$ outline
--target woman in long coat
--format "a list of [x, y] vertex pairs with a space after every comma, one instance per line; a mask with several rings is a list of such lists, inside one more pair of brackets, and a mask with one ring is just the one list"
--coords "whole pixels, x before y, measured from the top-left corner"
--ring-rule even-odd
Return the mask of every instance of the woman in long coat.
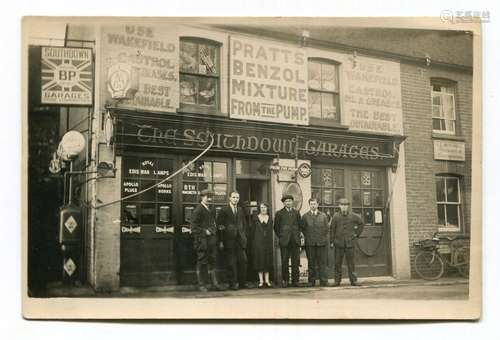
[[265, 203], [260, 203], [258, 209], [258, 214], [252, 216], [252, 232], [253, 236], [252, 240], [253, 260], [253, 267], [258, 272], [259, 278], [259, 288], [268, 287], [273, 287], [269, 279], [269, 273], [273, 268], [273, 222], [271, 217], [269, 214], [269, 206]]

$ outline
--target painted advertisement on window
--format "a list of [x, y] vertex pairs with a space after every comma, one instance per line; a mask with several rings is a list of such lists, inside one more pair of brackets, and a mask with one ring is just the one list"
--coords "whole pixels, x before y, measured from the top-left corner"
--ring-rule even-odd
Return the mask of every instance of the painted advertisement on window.
[[127, 25], [104, 26], [102, 30], [102, 71], [103, 78], [101, 83], [103, 102], [110, 103], [120, 107], [149, 110], [154, 111], [175, 112], [179, 105], [179, 41], [176, 27], [163, 25], [145, 26], [131, 24]]
[[259, 121], [283, 123], [298, 125], [308, 125], [307, 59], [306, 55], [302, 49], [270, 42], [256, 40], [233, 36], [230, 40], [230, 82], [229, 86], [230, 92], [230, 117], [241, 119]]
[[400, 69], [400, 64], [395, 62], [357, 56], [355, 62], [348, 60], [344, 66], [343, 88], [341, 90], [343, 93], [343, 106], [344, 122], [352, 130], [388, 134], [403, 135]]

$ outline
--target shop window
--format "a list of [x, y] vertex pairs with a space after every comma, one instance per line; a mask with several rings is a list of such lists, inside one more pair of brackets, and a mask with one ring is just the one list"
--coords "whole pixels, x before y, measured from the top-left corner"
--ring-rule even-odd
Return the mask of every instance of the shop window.
[[219, 105], [220, 74], [219, 63], [220, 44], [209, 40], [190, 38], [181, 38], [180, 43], [180, 101], [181, 109], [188, 110], [199, 113], [214, 113], [218, 111]]
[[308, 68], [309, 118], [313, 124], [340, 123], [340, 111], [339, 88], [339, 65], [335, 62], [319, 59], [309, 59]]
[[[167, 181], [139, 195], [125, 199], [122, 205], [122, 224], [129, 225], [164, 225], [171, 224], [171, 212], [173, 201], [173, 186], [172, 181]], [[173, 160], [164, 158], [134, 157], [123, 157], [122, 190], [122, 197], [126, 197], [135, 194], [156, 184], [168, 176], [173, 172]]]
[[455, 86], [451, 83], [446, 83], [435, 81], [431, 82], [432, 90], [432, 116], [433, 132], [448, 134], [456, 134], [456, 123], [455, 96]]
[[312, 172], [312, 197], [317, 199], [319, 205], [319, 209], [324, 212], [331, 218], [338, 209], [338, 201], [345, 196], [345, 192], [344, 169], [328, 168], [317, 168], [313, 167]]
[[[200, 191], [207, 189], [214, 192], [213, 203], [216, 213], [227, 203], [228, 187], [228, 167], [226, 162], [208, 161], [197, 161], [189, 166], [183, 173], [182, 191], [183, 213], [183, 220], [184, 224], [189, 224], [192, 213], [198, 202]], [[190, 160], [184, 160], [182, 166], [188, 163]]]
[[436, 195], [438, 222], [440, 231], [449, 232], [459, 232], [461, 229], [461, 197], [460, 178], [455, 176], [436, 176]]

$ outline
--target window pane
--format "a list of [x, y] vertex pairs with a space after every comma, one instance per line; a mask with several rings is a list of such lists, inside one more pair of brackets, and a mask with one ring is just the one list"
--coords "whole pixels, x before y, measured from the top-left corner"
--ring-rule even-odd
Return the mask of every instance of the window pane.
[[269, 165], [267, 161], [263, 161], [253, 160], [250, 163], [250, 174], [261, 175], [266, 176], [264, 175], [269, 175]]
[[374, 206], [380, 207], [384, 207], [383, 192], [378, 190], [373, 192], [374, 198], [373, 196], [374, 202]]
[[321, 118], [321, 93], [310, 91], [309, 92], [309, 115], [310, 117]]
[[321, 186], [321, 169], [313, 168], [312, 171], [311, 179], [312, 183], [312, 186], [316, 186], [317, 187]]
[[364, 209], [364, 220], [365, 224], [372, 225], [373, 223], [373, 209]]
[[[196, 180], [204, 177], [204, 162], [200, 161], [191, 164], [183, 173], [183, 179], [188, 180]], [[185, 160], [182, 162], [182, 166], [184, 166], [190, 162], [190, 160]]]
[[330, 189], [326, 189], [328, 190], [323, 190], [322, 204], [327, 205], [333, 205], [333, 191]]
[[337, 105], [335, 101], [335, 95], [331, 93], [321, 93], [322, 115], [323, 119], [332, 120], [337, 120]]
[[441, 86], [436, 84], [433, 84], [432, 89], [433, 87], [433, 91], [435, 91], [440, 92], [441, 90]]
[[338, 190], [338, 189], [334, 191], [334, 203], [337, 204], [340, 199], [345, 197], [344, 192], [344, 190]]
[[198, 86], [197, 77], [180, 74], [180, 99], [181, 103], [196, 103], [196, 101], [198, 90]]
[[191, 221], [191, 217], [195, 207], [193, 206], [185, 206], [183, 210], [184, 214], [184, 221], [185, 223], [189, 223]]
[[445, 126], [444, 130], [451, 132], [455, 132], [455, 121], [453, 120], [443, 120]]
[[156, 213], [154, 204], [143, 204], [141, 208], [140, 223], [141, 224], [153, 224], [155, 223], [155, 219]]
[[440, 177], [437, 177], [436, 180], [436, 198], [437, 202], [442, 202], [446, 201], [445, 188], [445, 183], [444, 178]]
[[215, 162], [213, 163], [214, 171], [214, 181], [217, 182], [227, 182], [227, 164], [223, 162]]
[[123, 218], [123, 223], [136, 224], [138, 223], [137, 211], [137, 207], [136, 205], [132, 205], [126, 204], [124, 210], [122, 220]]
[[446, 180], [447, 198], [446, 202], [459, 202], [458, 187], [458, 179], [456, 178], [447, 178]]
[[352, 193], [352, 206], [356, 206], [357, 207], [361, 206], [361, 194], [360, 190], [353, 190]]
[[378, 171], [374, 172], [372, 172], [372, 187], [375, 188], [382, 188], [382, 173]]
[[170, 215], [171, 211], [170, 206], [166, 205], [159, 205], [159, 223], [170, 223], [171, 219], [170, 220]]
[[139, 160], [138, 158], [134, 158], [126, 157], [128, 158], [124, 158], [123, 166], [124, 170], [123, 173], [125, 178], [126, 177], [138, 177], [140, 172], [139, 167]]
[[326, 90], [327, 91], [338, 92], [337, 67], [336, 65], [328, 64], [322, 64], [322, 89]]
[[197, 67], [198, 62], [197, 59], [197, 44], [189, 42], [181, 41], [180, 44], [180, 67], [181, 71], [192, 72], [198, 72]]
[[157, 193], [157, 200], [163, 202], [171, 202], [172, 200], [172, 183], [171, 181], [167, 181], [167, 182], [159, 184], [156, 189]]
[[363, 196], [362, 200], [363, 202], [363, 206], [367, 207], [368, 206], [372, 206], [372, 200], [371, 191], [363, 191]]
[[[156, 190], [154, 189], [150, 189], [140, 195], [138, 199], [144, 201], [154, 201], [156, 198]], [[150, 187], [157, 183], [155, 182], [157, 181], [147, 180], [141, 180], [140, 182], [139, 191], [141, 191]]]
[[197, 188], [197, 184], [194, 182], [185, 182], [183, 183], [182, 192], [182, 200], [185, 202], [196, 202], [197, 200], [198, 193]]
[[203, 176], [203, 180], [206, 182], [211, 182], [213, 181], [212, 176], [212, 162], [203, 162], [203, 170], [202, 168]]
[[438, 215], [438, 224], [443, 226], [446, 225], [445, 218], [445, 212], [444, 205], [440, 204], [439, 203], [437, 207]]
[[212, 45], [208, 45], [200, 44], [199, 47], [199, 63], [198, 72], [202, 74], [214, 74], [218, 73], [216, 59], [216, 53], [217, 47]]
[[308, 84], [309, 88], [316, 89], [321, 89], [321, 64], [316, 62], [309, 62], [308, 65], [308, 69], [309, 79]]
[[334, 186], [337, 187], [344, 187], [344, 170], [335, 169], [334, 172]]
[[216, 92], [217, 84], [217, 78], [209, 78], [199, 77], [199, 99], [198, 103], [204, 105], [216, 106], [217, 90]]
[[442, 87], [441, 91], [443, 92], [450, 93], [454, 93], [454, 88], [452, 87]]
[[441, 96], [438, 94], [433, 94], [432, 97], [432, 104], [438, 106], [442, 105], [441, 104]]
[[361, 184], [363, 187], [367, 187], [371, 186], [371, 173], [368, 171], [362, 171], [361, 174]]
[[433, 130], [441, 130], [441, 126], [440, 121], [442, 120], [438, 119], [435, 119], [435, 118], [432, 120], [433, 124]]
[[227, 189], [227, 185], [225, 184], [215, 184], [213, 185], [214, 197], [214, 202], [225, 202], [228, 194]]
[[459, 226], [459, 215], [458, 211], [459, 207], [458, 205], [446, 205], [446, 209], [447, 225], [449, 227], [454, 227], [458, 228]]
[[353, 189], [354, 188], [360, 188], [360, 172], [358, 171], [353, 171], [351, 175], [351, 180]]
[[322, 169], [322, 186], [324, 187], [328, 187], [328, 188], [332, 187], [333, 183], [332, 174], [332, 170], [330, 169]]
[[322, 204], [321, 195], [321, 190], [319, 189], [312, 189], [312, 198], [318, 199], [317, 200], [319, 204]]
[[444, 117], [448, 119], [454, 119], [453, 104], [453, 100], [454, 100], [453, 96], [449, 95], [445, 95], [444, 98], [443, 109]]
[[433, 105], [432, 108], [432, 114], [433, 118], [440, 118], [441, 116], [441, 106], [439, 106]]
[[156, 178], [156, 168], [157, 170], [156, 163], [156, 159], [145, 158], [144, 160], [143, 158], [140, 164], [140, 175], [142, 179], [149, 178], [151, 179]]

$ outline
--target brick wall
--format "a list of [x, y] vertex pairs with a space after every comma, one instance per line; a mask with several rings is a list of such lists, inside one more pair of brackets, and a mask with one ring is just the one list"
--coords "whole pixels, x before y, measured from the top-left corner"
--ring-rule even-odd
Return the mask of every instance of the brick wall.
[[[406, 158], [406, 181], [409, 231], [410, 255], [412, 262], [416, 251], [411, 245], [415, 241], [432, 236], [434, 232], [438, 230], [435, 179], [435, 175], [441, 173], [453, 173], [463, 176], [462, 189], [464, 224], [466, 233], [470, 230], [471, 165], [472, 121], [472, 74], [459, 71], [429, 68], [403, 63], [401, 67], [402, 98], [403, 108], [404, 133], [407, 137], [405, 142]], [[466, 149], [466, 162], [434, 161], [432, 126], [431, 95], [430, 82], [433, 77], [447, 78], [456, 82], [456, 111], [459, 128], [456, 136], [464, 138]], [[415, 275], [413, 267], [411, 275]]]

